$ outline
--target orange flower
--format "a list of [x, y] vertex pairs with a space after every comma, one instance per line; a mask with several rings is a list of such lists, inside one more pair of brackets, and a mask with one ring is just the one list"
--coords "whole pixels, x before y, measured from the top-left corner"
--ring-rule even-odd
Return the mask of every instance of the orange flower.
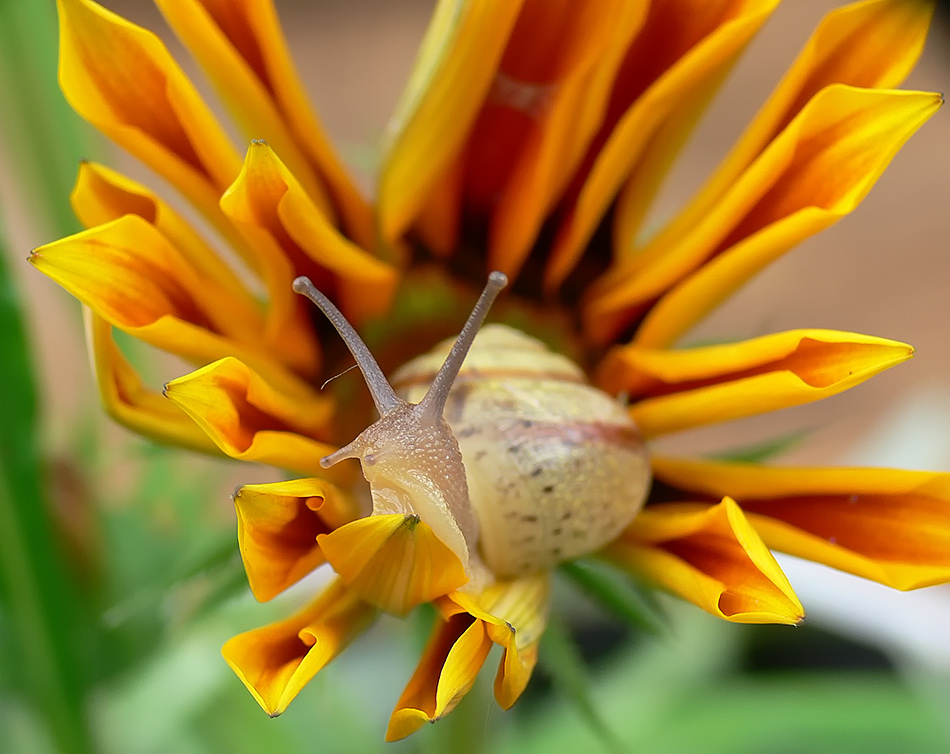
[[[913, 355], [907, 344], [851, 333], [801, 329], [718, 346], [673, 348], [675, 341], [768, 263], [856, 208], [906, 140], [940, 107], [940, 95], [896, 89], [918, 59], [933, 10], [927, 2], [862, 0], [829, 13], [718, 169], [665, 227], [645, 238], [641, 223], [665, 172], [725, 74], [776, 6], [778, 0], [440, 0], [388, 137], [374, 207], [357, 192], [304, 96], [273, 8], [268, 0], [155, 0], [218, 90], [250, 142], [243, 162], [218, 121], [158, 37], [88, 0], [60, 0], [60, 81], [77, 112], [175, 186], [232, 247], [222, 256], [188, 221], [153, 191], [99, 164], [82, 164], [72, 201], [86, 231], [36, 249], [31, 262], [83, 302], [102, 402], [116, 421], [159, 440], [303, 472], [309, 478], [243, 488], [235, 494], [240, 548], [254, 596], [266, 601], [328, 561], [337, 575], [331, 586], [295, 616], [229, 640], [223, 654], [264, 709], [274, 716], [383, 609], [400, 614], [431, 601], [439, 613], [431, 640], [394, 711], [387, 738], [400, 738], [450, 712], [471, 686], [494, 643], [504, 647], [494, 692], [502, 707], [513, 705], [529, 680], [546, 620], [551, 570], [562, 559], [596, 554], [730, 621], [797, 623], [804, 612], [770, 550], [789, 552], [905, 590], [950, 580], [950, 476], [877, 469], [800, 469], [648, 456], [649, 441], [667, 433], [814, 401], [844, 390]], [[358, 456], [373, 486], [370, 512], [366, 484], [345, 464], [327, 472], [319, 461], [350, 440], [370, 419], [369, 402], [352, 387], [317, 388], [351, 362], [337, 339], [291, 286], [306, 275], [369, 341], [382, 367], [373, 396], [384, 419], [403, 405], [380, 377], [459, 330], [472, 295], [494, 269], [513, 283], [494, 313], [580, 360], [578, 367], [514, 330], [485, 329], [448, 400], [447, 454], [424, 468], [418, 437], [373, 447], [368, 435], [328, 461]], [[112, 339], [115, 327], [194, 363], [197, 370], [166, 385], [164, 398], [135, 372]], [[506, 461], [483, 462], [473, 447], [490, 411], [499, 428], [523, 420], [538, 471]], [[397, 388], [418, 401], [437, 368], [425, 360], [401, 370]], [[561, 464], [592, 449], [597, 463], [573, 474]], [[502, 459], [501, 430], [481, 449]], [[554, 510], [573, 516], [570, 530], [551, 519]], [[518, 511], [506, 524], [500, 504]]]

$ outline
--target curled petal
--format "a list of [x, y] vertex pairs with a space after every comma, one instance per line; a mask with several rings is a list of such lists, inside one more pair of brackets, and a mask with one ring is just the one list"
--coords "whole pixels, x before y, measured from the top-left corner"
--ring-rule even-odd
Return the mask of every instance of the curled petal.
[[[545, 286], [550, 290], [561, 284], [580, 257], [604, 215], [623, 187], [616, 214], [616, 237], [626, 239], [634, 236], [650, 200], [690, 131], [735, 60], [777, 6], [777, 0], [765, 2], [708, 2], [700, 13], [691, 2], [654, 3], [640, 34], [627, 53], [612, 94], [610, 115], [595, 145], [590, 164], [570, 213], [559, 230], [545, 275]], [[663, 39], [662, 50], [658, 49], [656, 39]]]
[[38, 248], [31, 254], [30, 263], [61, 285], [98, 315], [120, 329], [157, 347], [199, 363], [234, 354], [251, 363], [271, 380], [291, 390], [304, 390], [302, 381], [274, 358], [260, 332], [261, 320], [259, 312], [248, 308], [244, 299], [223, 287], [191, 265], [158, 229], [139, 215], [131, 214]]
[[872, 468], [788, 468], [666, 458], [654, 458], [655, 479], [680, 490], [692, 498], [716, 498], [723, 493], [735, 497], [769, 547], [905, 590], [950, 581], [950, 478], [949, 474]]
[[803, 618], [804, 612], [787, 579], [766, 545], [732, 499], [726, 497], [719, 504], [665, 503], [649, 506], [641, 512], [620, 539], [606, 548], [605, 553], [609, 559], [646, 577], [669, 591], [719, 617], [735, 622], [796, 624]]
[[538, 644], [546, 624], [550, 584], [550, 575], [542, 573], [511, 581], [498, 582], [476, 596], [457, 591], [437, 601], [441, 616], [413, 676], [400, 698], [392, 715], [386, 737], [388, 741], [404, 738], [428, 723], [434, 722], [450, 712], [473, 685], [493, 643], [504, 648], [495, 683], [495, 698], [505, 710], [513, 705], [526, 686], [536, 663]]
[[325, 479], [308, 478], [267, 484], [246, 485], [238, 489], [233, 496], [237, 517], [239, 546], [252, 593], [260, 601], [267, 601], [298, 581], [324, 562], [325, 558], [317, 543], [317, 535], [328, 533], [358, 517], [357, 505]]
[[721, 422], [822, 399], [846, 390], [911, 357], [914, 348], [898, 342], [863, 335], [823, 330], [797, 330], [770, 335], [736, 343], [678, 350], [648, 349], [633, 345], [614, 348], [599, 368], [599, 381], [605, 391], [611, 394], [625, 392], [634, 400], [630, 411], [642, 433], [649, 437], [716, 422]]
[[635, 254], [647, 260], [686, 236], [749, 165], [815, 94], [825, 87], [836, 83], [865, 88], [893, 88], [899, 86], [913, 67], [921, 53], [934, 10], [934, 3], [902, 0], [864, 0], [833, 10], [826, 15], [768, 100], [706, 183], [689, 202], [654, 239]]
[[403, 616], [419, 604], [432, 601], [465, 584], [468, 580], [463, 564], [457, 555], [434, 534], [431, 528], [416, 515], [385, 514], [368, 516], [351, 522], [327, 534], [318, 535], [317, 540], [328, 561], [344, 582], [365, 601], [391, 613]]
[[208, 435], [223, 452], [234, 458], [314, 473], [324, 473], [318, 460], [335, 449], [319, 440], [330, 435], [331, 401], [316, 394], [307, 387], [290, 393], [275, 386], [239, 360], [227, 357], [170, 382], [165, 387], [166, 396], [188, 414]]
[[[440, 0], [424, 38], [414, 70], [391, 122], [391, 145], [386, 150], [387, 158], [381, 173], [378, 191], [379, 221], [383, 238], [391, 243], [407, 230], [439, 180], [450, 168], [460, 151], [492, 82], [507, 41], [524, 0], [488, 0], [460, 3], [455, 0]], [[440, 134], [434, 141], [431, 134]]]
[[[242, 229], [252, 234], [259, 247], [266, 240], [266, 251], [262, 252], [262, 265], [272, 264], [271, 285], [272, 297], [291, 297], [287, 307], [297, 307], [302, 299], [292, 294], [290, 283], [296, 275], [308, 275], [322, 291], [336, 300], [351, 322], [358, 323], [370, 315], [378, 315], [388, 310], [396, 283], [396, 270], [345, 238], [333, 227], [270, 147], [265, 142], [255, 141], [249, 147], [240, 176], [222, 197], [221, 206], [226, 215]], [[275, 256], [280, 258], [280, 266], [275, 265]]]
[[400, 698], [390, 720], [386, 735], [386, 741], [396, 741], [411, 735], [426, 724], [437, 721], [452, 711], [473, 686], [493, 644], [482, 622], [465, 613], [452, 616], [445, 620], [439, 619], [412, 678]]
[[227, 135], [185, 75], [156, 35], [127, 21], [90, 0], [58, 0], [61, 27], [59, 70], [60, 83], [67, 100], [81, 115], [180, 189], [205, 212], [215, 217], [217, 198], [238, 172], [240, 160]]
[[358, 599], [338, 581], [334, 581], [317, 599], [291, 618], [240, 634], [227, 641], [221, 650], [225, 659], [261, 706], [272, 717], [281, 714], [315, 674], [342, 652], [351, 641], [367, 627], [375, 615], [375, 610]]
[[272, 144], [304, 186], [312, 199], [330, 219], [340, 219], [349, 236], [368, 249], [374, 243], [371, 211], [368, 205], [355, 188], [311, 106], [292, 60], [272, 0], [158, 0], [157, 4], [167, 20], [207, 73], [249, 138], [265, 139]]
[[241, 301], [242, 311], [254, 312], [257, 307], [246, 287], [216, 252], [184, 217], [147, 187], [105, 166], [90, 162], [82, 162], [70, 199], [73, 209], [82, 224], [88, 228], [108, 223], [129, 214], [139, 216], [155, 227], [203, 277], [210, 279]]
[[662, 296], [636, 332], [637, 344], [658, 348], [669, 344], [760, 269], [802, 240], [837, 221], [856, 208], [907, 139], [940, 107], [943, 98], [933, 93], [861, 89], [836, 84], [820, 91], [747, 169], [710, 212], [682, 241], [646, 260], [636, 256], [619, 264], [593, 287], [582, 313], [589, 335], [599, 341], [608, 338], [642, 314]]
[[101, 401], [108, 414], [120, 424], [138, 433], [156, 440], [210, 453], [218, 453], [218, 449], [210, 439], [188, 416], [156, 390], [147, 388], [138, 374], [121, 353], [113, 338], [113, 326], [84, 307], [86, 331]]

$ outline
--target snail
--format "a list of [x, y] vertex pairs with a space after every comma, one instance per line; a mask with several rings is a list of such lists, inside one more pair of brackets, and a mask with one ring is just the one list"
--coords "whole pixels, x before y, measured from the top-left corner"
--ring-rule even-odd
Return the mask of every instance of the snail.
[[521, 331], [499, 324], [483, 325], [489, 307], [508, 281], [504, 274], [494, 271], [456, 341], [448, 340], [394, 372], [391, 386], [369, 350], [343, 315], [306, 277], [296, 278], [293, 289], [315, 303], [340, 333], [362, 373], [381, 418], [348, 444], [320, 460], [325, 469], [345, 459], [358, 458], [371, 491], [374, 514], [397, 513], [418, 516], [461, 560], [472, 583], [523, 576], [593, 552], [616, 538], [643, 506], [651, 480], [649, 460], [640, 433], [620, 402], [588, 384], [579, 366]]

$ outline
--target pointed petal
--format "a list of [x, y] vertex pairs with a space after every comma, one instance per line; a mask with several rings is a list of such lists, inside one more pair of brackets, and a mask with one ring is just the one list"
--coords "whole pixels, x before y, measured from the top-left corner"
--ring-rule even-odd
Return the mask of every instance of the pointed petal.
[[799, 242], [830, 225], [856, 208], [907, 139], [937, 110], [942, 102], [940, 95], [921, 92], [866, 90], [837, 85], [822, 90], [731, 187], [711, 213], [676, 245], [642, 268], [636, 257], [618, 265], [593, 287], [583, 312], [586, 329], [598, 341], [608, 338], [644, 312], [655, 299], [664, 296], [637, 331], [637, 344], [655, 347], [669, 344], [760, 269]]
[[641, 512], [621, 538], [605, 550], [607, 557], [619, 565], [637, 572], [684, 599], [721, 618], [739, 623], [770, 623], [797, 624], [805, 614], [787, 579], [769, 550], [733, 500], [727, 497], [720, 504], [664, 503], [649, 506]]
[[258, 305], [240, 279], [190, 223], [166, 202], [145, 186], [103, 165], [90, 162], [82, 162], [70, 200], [74, 211], [82, 224], [87, 228], [108, 223], [128, 214], [137, 215], [153, 225], [196, 269], [203, 278], [209, 278], [235, 298], [228, 305], [240, 305], [241, 317], [261, 319]]
[[289, 619], [243, 633], [230, 639], [222, 648], [222, 655], [264, 710], [273, 717], [282, 713], [301, 690], [321, 669], [342, 652], [351, 641], [367, 627], [375, 615], [375, 610], [359, 600], [338, 581], [334, 581], [316, 600]]
[[455, 592], [440, 601], [440, 609], [446, 617], [462, 609], [485, 623], [491, 640], [505, 649], [497, 672], [494, 688], [496, 701], [505, 709], [510, 708], [520, 696], [529, 681], [537, 659], [538, 644], [546, 627], [550, 598], [551, 579], [549, 573], [543, 572], [510, 581], [498, 581], [477, 595]]
[[[352, 323], [357, 324], [369, 316], [383, 314], [389, 307], [397, 281], [397, 273], [394, 267], [380, 260], [345, 238], [333, 227], [270, 147], [265, 142], [255, 141], [250, 144], [240, 176], [221, 199], [221, 206], [226, 215], [249, 235], [259, 247], [271, 249], [261, 264], [266, 267], [271, 262], [273, 281], [270, 286], [274, 299], [291, 298], [286, 302], [279, 300], [279, 305], [295, 310], [302, 300], [292, 293], [290, 282], [298, 275], [307, 275], [329, 296], [338, 301], [341, 309]], [[290, 264], [275, 265], [274, 255], [285, 258]]]
[[85, 304], [96, 314], [120, 329], [154, 346], [199, 363], [229, 355], [238, 355], [284, 389], [291, 391], [306, 390], [305, 384], [272, 356], [270, 341], [260, 335], [260, 316], [242, 305], [243, 301], [192, 266], [157, 228], [140, 216], [131, 214], [41, 247], [33, 251], [30, 262]]
[[835, 9], [826, 15], [768, 100], [706, 183], [683, 210], [644, 248], [635, 252], [642, 263], [672, 246], [690, 232], [703, 216], [714, 210], [714, 204], [750, 164], [815, 94], [825, 87], [837, 83], [866, 88], [896, 88], [912, 69], [921, 53], [934, 10], [932, 2], [897, 0], [863, 0]]
[[317, 535], [328, 533], [358, 517], [357, 505], [326, 479], [309, 478], [266, 484], [246, 485], [238, 489], [233, 496], [237, 517], [239, 547], [252, 593], [260, 601], [267, 601], [298, 581], [324, 562], [325, 558], [316, 541]]
[[[391, 243], [407, 230], [431, 192], [436, 189], [435, 181], [444, 174], [459, 153], [494, 78], [499, 61], [523, 0], [440, 0], [425, 36], [412, 75], [390, 124], [390, 142], [377, 193], [380, 228], [384, 239]], [[432, 140], [432, 134], [440, 134], [438, 139]]]
[[726, 421], [823, 399], [857, 385], [878, 373], [911, 358], [913, 347], [894, 341], [856, 334], [824, 330], [794, 330], [729, 344], [678, 350], [648, 349], [633, 345], [618, 347], [608, 353], [598, 371], [598, 384], [609, 394], [627, 393], [632, 399], [631, 414], [644, 436], [651, 437], [711, 423]]
[[455, 592], [439, 600], [437, 604], [442, 614], [436, 625], [417, 668], [394, 709], [386, 736], [387, 741], [399, 740], [415, 732], [425, 724], [435, 722], [451, 712], [472, 686], [494, 642], [505, 649], [494, 684], [496, 701], [507, 710], [524, 690], [536, 662], [538, 643], [546, 625], [550, 583], [550, 575], [543, 573], [511, 581], [498, 582], [477, 595]]
[[365, 517], [347, 524], [328, 534], [318, 536], [317, 540], [327, 559], [344, 582], [365, 601], [391, 613], [403, 616], [419, 604], [432, 601], [469, 581], [464, 568], [457, 555], [437, 538], [430, 527], [417, 516], [400, 514], [385, 514]]
[[147, 388], [138, 374], [121, 353], [113, 338], [113, 326], [84, 307], [83, 311], [87, 337], [101, 401], [107, 413], [118, 423], [133, 431], [160, 442], [173, 444], [208, 453], [219, 453], [218, 449], [202, 430], [183, 412], [158, 391]]
[[[625, 184], [617, 211], [617, 239], [633, 236], [661, 181], [698, 118], [739, 55], [777, 6], [778, 1], [733, 3], [718, 1], [704, 4], [701, 12], [692, 1], [655, 4], [621, 71], [610, 108], [618, 113], [600, 138], [594, 160], [578, 196], [557, 237], [545, 275], [545, 286], [549, 291], [561, 284], [578, 260], [606, 212]], [[655, 39], [663, 39], [664, 52], [658, 53]]]
[[714, 499], [725, 493], [735, 497], [768, 546], [903, 590], [950, 582], [950, 474], [869, 468], [815, 468], [775, 467], [667, 458], [654, 458], [654, 475], [660, 481], [683, 491], [691, 497], [704, 496]]
[[320, 440], [329, 436], [332, 402], [308, 389], [295, 392], [286, 392], [276, 387], [238, 359], [227, 357], [170, 382], [165, 387], [165, 395], [189, 415], [209, 436], [222, 451], [233, 458], [269, 464], [283, 468], [325, 475], [318, 460], [335, 449]]
[[269, 0], [158, 0], [157, 4], [165, 17], [208, 75], [249, 138], [263, 139], [271, 143], [304, 187], [312, 200], [332, 222], [340, 219], [349, 236], [368, 249], [374, 244], [372, 215], [369, 206], [354, 186], [308, 101], [303, 85], [293, 64], [273, 3]]
[[453, 710], [458, 703], [471, 688], [492, 646], [492, 640], [488, 636], [483, 622], [463, 613], [445, 620], [439, 619], [413, 675], [399, 699], [390, 720], [386, 735], [386, 741], [397, 741], [417, 731], [427, 723], [435, 722]]
[[240, 160], [227, 135], [157, 36], [88, 0], [58, 0], [61, 27], [59, 73], [61, 87], [68, 101], [82, 116], [177, 187], [204, 212], [214, 215], [217, 197], [238, 172]]

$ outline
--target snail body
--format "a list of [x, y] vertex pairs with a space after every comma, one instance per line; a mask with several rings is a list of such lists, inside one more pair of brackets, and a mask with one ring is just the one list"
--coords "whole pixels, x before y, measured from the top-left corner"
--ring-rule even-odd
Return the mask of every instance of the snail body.
[[[305, 278], [297, 278], [293, 288], [317, 304], [340, 333], [357, 361], [381, 417], [345, 446], [320, 461], [325, 468], [347, 458], [359, 459], [373, 499], [373, 515], [402, 514], [408, 520], [422, 521], [461, 562], [469, 582], [464, 588], [476, 590], [495, 579], [522, 576], [595, 551], [618, 536], [642, 507], [650, 485], [650, 469], [646, 450], [635, 425], [619, 402], [588, 384], [581, 369], [568, 359], [547, 349], [542, 343], [512, 328], [494, 324], [480, 329], [492, 301], [508, 281], [503, 273], [491, 273], [488, 284], [457, 340], [443, 342], [430, 353], [408, 363], [394, 374], [398, 396], [361, 339], [333, 304]], [[409, 547], [404, 555], [405, 568], [392, 578], [402, 584], [416, 557]], [[412, 600], [399, 600], [401, 613], [408, 609]]]
[[[542, 343], [510, 327], [493, 324], [481, 328], [449, 394], [444, 416], [459, 444], [466, 475], [470, 502], [480, 526], [479, 552], [490, 570], [499, 577], [517, 576], [592, 552], [614, 539], [639, 511], [648, 491], [650, 476], [648, 458], [636, 427], [619, 402], [588, 384], [581, 369], [567, 358], [547, 349]], [[398, 370], [392, 377], [393, 388], [410, 403], [421, 399], [450, 348], [452, 341], [446, 341]]]

